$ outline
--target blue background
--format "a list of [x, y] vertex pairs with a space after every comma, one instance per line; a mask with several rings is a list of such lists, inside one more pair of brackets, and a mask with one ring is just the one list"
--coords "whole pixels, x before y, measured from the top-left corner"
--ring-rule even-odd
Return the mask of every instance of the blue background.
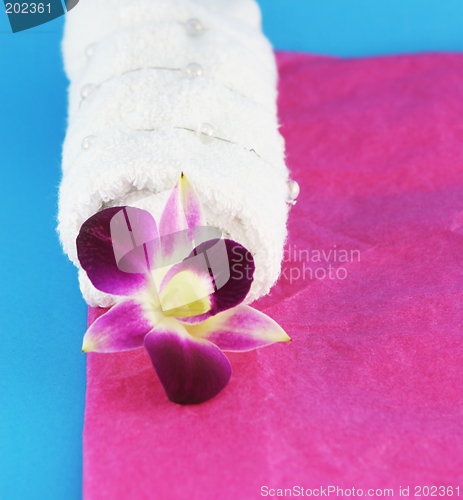
[[[82, 337], [86, 327], [86, 306], [80, 295], [75, 270], [61, 251], [56, 233], [57, 189], [60, 179], [60, 155], [66, 127], [66, 79], [63, 72], [60, 52], [63, 18], [21, 33], [12, 34], [4, 11], [0, 15], [0, 158], [4, 207], [1, 212], [0, 321], [0, 500], [81, 499], [82, 437], [85, 389], [85, 356], [80, 353]], [[265, 32], [277, 49], [305, 51], [343, 56], [353, 56], [422, 51], [463, 51], [463, 0], [261, 0]]]

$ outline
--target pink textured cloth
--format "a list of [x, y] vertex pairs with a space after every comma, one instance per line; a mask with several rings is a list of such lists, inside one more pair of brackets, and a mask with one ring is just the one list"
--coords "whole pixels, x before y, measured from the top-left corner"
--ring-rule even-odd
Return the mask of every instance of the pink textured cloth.
[[[248, 353], [228, 355], [233, 367], [232, 381], [218, 397], [202, 405], [182, 407], [168, 401], [144, 350], [114, 354], [89, 354], [84, 440], [84, 491], [86, 500], [179, 499], [217, 500], [256, 499], [276, 488], [304, 487], [304, 494], [321, 487], [358, 488], [393, 488], [396, 497], [400, 488], [426, 485], [463, 487], [463, 356], [462, 343], [463, 305], [463, 54], [434, 54], [349, 60], [279, 52], [280, 86], [279, 109], [291, 172], [302, 188], [298, 202], [291, 210], [283, 274], [270, 295], [253, 304], [280, 323], [294, 340]], [[90, 323], [99, 311], [89, 310]]]

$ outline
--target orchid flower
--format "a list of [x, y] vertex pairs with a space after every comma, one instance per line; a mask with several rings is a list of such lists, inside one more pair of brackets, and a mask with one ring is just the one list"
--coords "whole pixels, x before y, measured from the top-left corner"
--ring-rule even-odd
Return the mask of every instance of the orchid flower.
[[79, 260], [93, 285], [100, 291], [118, 296], [116, 304], [100, 317], [88, 328], [83, 341], [83, 352], [116, 352], [139, 348], [144, 346], [169, 399], [178, 404], [191, 404], [204, 402], [215, 396], [227, 385], [232, 372], [230, 363], [223, 351], [243, 352], [272, 344], [292, 340], [276, 322], [261, 312], [242, 304], [251, 286], [255, 267], [251, 253], [239, 243], [221, 237], [221, 231], [206, 225], [200, 201], [193, 187], [183, 173], [165, 205], [158, 226], [149, 212], [131, 206], [109, 208], [96, 213], [83, 224], [76, 240]]

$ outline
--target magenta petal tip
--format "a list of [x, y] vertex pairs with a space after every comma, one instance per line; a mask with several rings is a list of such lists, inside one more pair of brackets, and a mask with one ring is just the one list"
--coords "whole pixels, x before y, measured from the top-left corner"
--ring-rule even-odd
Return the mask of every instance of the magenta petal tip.
[[202, 403], [211, 399], [220, 393], [228, 384], [232, 371], [230, 363], [227, 358], [218, 347], [206, 340], [194, 339], [176, 320], [164, 320], [151, 332], [145, 337], [144, 344], [157, 374], [170, 401], [184, 405]]

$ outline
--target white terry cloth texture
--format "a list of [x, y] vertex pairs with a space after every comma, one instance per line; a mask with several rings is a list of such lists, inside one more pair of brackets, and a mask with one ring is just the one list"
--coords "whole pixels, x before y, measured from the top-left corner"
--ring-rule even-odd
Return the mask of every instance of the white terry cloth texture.
[[[182, 171], [195, 187], [204, 207], [208, 224], [220, 228], [226, 236], [244, 245], [254, 256], [256, 267], [255, 279], [246, 301], [250, 302], [268, 292], [279, 275], [286, 233], [287, 207], [286, 201], [288, 172], [284, 160], [284, 142], [278, 131], [276, 103], [277, 69], [271, 45], [262, 33], [259, 6], [252, 0], [81, 0], [76, 8], [67, 14], [63, 44], [65, 68], [70, 81], [68, 129], [63, 149], [63, 175], [59, 196], [58, 230], [64, 250], [79, 269], [79, 279], [83, 296], [90, 306], [108, 307], [119, 299], [95, 289], [79, 265], [76, 248], [76, 238], [83, 222], [102, 208], [131, 204], [149, 210], [159, 221], [158, 197], [148, 196], [173, 188]], [[202, 123], [212, 124], [214, 137], [206, 142], [195, 132]], [[198, 63], [203, 71], [201, 75], [191, 78], [181, 69], [191, 63]], [[198, 19], [203, 27], [203, 32], [193, 37], [187, 28], [189, 19]], [[83, 138], [93, 137], [89, 149], [82, 148]], [[83, 100], [80, 91], [84, 86], [89, 95]]]

